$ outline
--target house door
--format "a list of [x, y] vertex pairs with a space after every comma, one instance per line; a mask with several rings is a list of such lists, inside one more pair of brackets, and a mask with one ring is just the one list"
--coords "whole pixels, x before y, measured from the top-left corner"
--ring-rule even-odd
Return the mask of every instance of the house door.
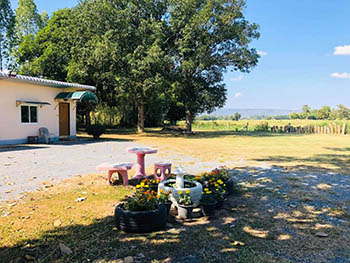
[[70, 136], [70, 104], [68, 103], [59, 103], [59, 136]]

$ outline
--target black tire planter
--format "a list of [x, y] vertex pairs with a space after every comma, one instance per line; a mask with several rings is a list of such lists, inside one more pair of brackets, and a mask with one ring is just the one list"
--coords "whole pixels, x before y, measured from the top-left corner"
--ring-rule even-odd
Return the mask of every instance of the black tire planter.
[[120, 230], [131, 233], [147, 233], [161, 230], [166, 226], [167, 218], [167, 212], [165, 204], [160, 204], [156, 210], [146, 211], [128, 211], [123, 209], [123, 204], [119, 204], [115, 209], [115, 219], [116, 227]]
[[171, 208], [172, 203], [170, 202], [168, 203], [164, 203], [164, 204], [166, 207], [167, 214], [168, 216]]
[[215, 208], [218, 209], [223, 209], [224, 205], [224, 200], [217, 200], [217, 202]]
[[217, 201], [215, 201], [211, 203], [207, 203], [201, 202], [200, 204], [201, 210], [203, 215], [206, 216], [211, 217], [209, 216], [214, 216], [215, 214]]

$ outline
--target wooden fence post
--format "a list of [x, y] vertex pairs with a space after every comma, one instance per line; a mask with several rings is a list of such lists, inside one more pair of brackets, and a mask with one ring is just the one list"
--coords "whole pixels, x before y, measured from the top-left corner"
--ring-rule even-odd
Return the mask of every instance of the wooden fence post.
[[345, 135], [346, 133], [346, 123], [344, 123], [343, 126], [342, 130], [342, 134]]

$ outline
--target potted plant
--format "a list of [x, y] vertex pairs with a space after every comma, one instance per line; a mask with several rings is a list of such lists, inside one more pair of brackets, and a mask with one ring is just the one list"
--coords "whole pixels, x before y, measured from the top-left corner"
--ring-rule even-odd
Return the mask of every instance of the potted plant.
[[142, 179], [140, 183], [140, 185], [144, 186], [146, 185], [148, 189], [149, 187], [151, 191], [152, 190], [156, 192], [158, 192], [158, 185], [160, 181], [157, 179], [152, 179], [146, 178], [148, 179]]
[[105, 127], [103, 125], [99, 124], [95, 124], [90, 126], [86, 129], [86, 132], [90, 135], [92, 135], [95, 140], [98, 140], [99, 139], [101, 135], [105, 133]]
[[214, 196], [212, 191], [209, 188], [205, 187], [202, 193], [202, 197], [200, 203], [201, 210], [204, 216], [211, 216], [215, 215], [215, 211], [217, 202]]
[[178, 192], [179, 196], [177, 208], [178, 208], [178, 214], [179, 218], [184, 219], [191, 219], [192, 217], [193, 202], [190, 195], [190, 190], [183, 191], [181, 190], [179, 191]]
[[213, 192], [215, 198], [217, 202], [216, 207], [218, 209], [222, 209], [223, 207], [225, 198], [227, 193], [225, 189], [225, 185], [223, 181], [220, 179], [217, 180], [212, 182], [211, 184], [211, 188]]
[[132, 196], [127, 198], [126, 202], [121, 204], [116, 207], [115, 212], [115, 221], [117, 228], [126, 232], [143, 233], [157, 231], [165, 227], [167, 219], [167, 214], [165, 205], [161, 203], [158, 203], [157, 194], [156, 192], [146, 187], [148, 185], [142, 184], [136, 186], [136, 193]]
[[170, 210], [172, 202], [170, 201], [170, 197], [171, 191], [166, 192], [161, 189], [159, 189], [157, 197], [160, 204], [164, 204], [165, 205], [167, 210], [167, 214], [169, 215]]
[[222, 166], [218, 169], [213, 170], [216, 171], [218, 174], [218, 178], [222, 180], [224, 182], [224, 186], [227, 192], [227, 194], [231, 194], [234, 193], [235, 189], [235, 185], [231, 177], [229, 176], [227, 167], [223, 166]]

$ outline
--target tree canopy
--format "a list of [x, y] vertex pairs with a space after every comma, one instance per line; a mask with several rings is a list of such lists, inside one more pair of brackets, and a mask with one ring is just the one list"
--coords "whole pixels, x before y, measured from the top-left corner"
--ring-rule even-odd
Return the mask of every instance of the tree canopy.
[[14, 16], [9, 0], [0, 0], [0, 72], [1, 70], [2, 72], [5, 61], [9, 58], [10, 40], [12, 34], [13, 36]]
[[129, 119], [134, 119], [134, 112], [137, 112], [137, 124], [139, 131], [143, 132], [145, 119], [181, 118], [186, 115], [188, 131], [191, 131], [192, 120], [198, 113], [209, 112], [225, 104], [227, 91], [223, 79], [223, 73], [227, 70], [235, 70], [247, 72], [257, 64], [259, 57], [255, 49], [248, 47], [251, 41], [259, 37], [258, 26], [245, 20], [243, 13], [246, 3], [242, 0], [143, 0], [82, 0], [76, 8], [59, 10], [48, 21], [45, 15], [39, 16], [33, 0], [21, 0], [16, 11], [16, 31], [20, 42], [15, 56], [21, 72], [25, 74], [95, 85], [100, 102], [109, 107], [117, 107]]
[[185, 106], [187, 130], [191, 132], [192, 120], [197, 113], [210, 112], [216, 108], [224, 106], [226, 99], [226, 89], [223, 80], [223, 74], [230, 66], [232, 70], [238, 70], [243, 72], [247, 72], [258, 63], [258, 56], [256, 49], [249, 49], [249, 43], [254, 39], [259, 37], [258, 28], [257, 24], [251, 24], [244, 18], [243, 11], [245, 3], [243, 0], [172, 0], [170, 3], [170, 19], [169, 19], [174, 49], [172, 52], [175, 66], [173, 90], [177, 97]]

